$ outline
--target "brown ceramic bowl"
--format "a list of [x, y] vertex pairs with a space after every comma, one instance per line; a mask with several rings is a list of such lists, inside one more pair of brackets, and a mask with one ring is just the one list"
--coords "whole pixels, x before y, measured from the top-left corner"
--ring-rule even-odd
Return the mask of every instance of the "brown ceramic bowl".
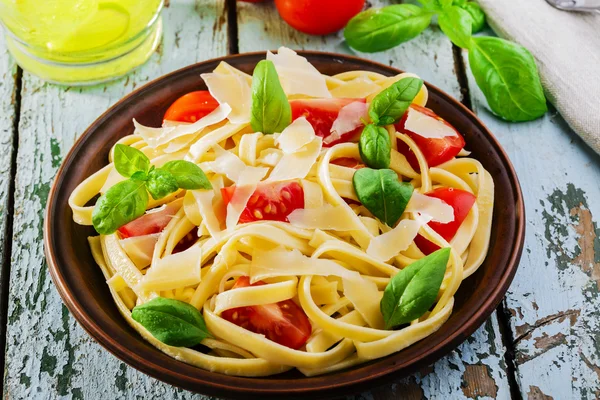
[[[295, 371], [266, 378], [244, 378], [213, 373], [175, 360], [153, 347], [128, 325], [117, 310], [99, 267], [94, 263], [86, 238], [95, 234], [93, 228], [76, 225], [66, 200], [79, 183], [106, 164], [109, 150], [118, 139], [133, 132], [132, 117], [145, 125], [160, 126], [165, 109], [178, 97], [193, 90], [206, 89], [199, 74], [212, 71], [222, 59], [250, 74], [257, 62], [265, 57], [263, 52], [230, 56], [193, 65], [160, 78], [138, 89], [117, 103], [93, 123], [79, 139], [64, 160], [49, 195], [44, 230], [45, 249], [52, 278], [67, 307], [85, 330], [104, 347], [123, 361], [141, 371], [166, 382], [195, 392], [231, 398], [329, 397], [358, 392], [403, 376], [432, 363], [455, 348], [474, 332], [492, 313], [503, 297], [516, 271], [523, 247], [525, 221], [523, 200], [517, 176], [507, 156], [497, 141], [476, 116], [451, 96], [429, 84], [429, 107], [452, 124], [465, 136], [467, 147], [493, 176], [496, 196], [490, 249], [485, 261], [476, 273], [464, 282], [456, 295], [454, 312], [450, 318], [436, 333], [400, 352], [350, 369], [328, 375], [308, 378]], [[394, 75], [402, 72], [388, 66], [349, 56], [315, 52], [300, 52], [322, 73], [330, 75], [357, 69], [373, 71], [386, 75]]]

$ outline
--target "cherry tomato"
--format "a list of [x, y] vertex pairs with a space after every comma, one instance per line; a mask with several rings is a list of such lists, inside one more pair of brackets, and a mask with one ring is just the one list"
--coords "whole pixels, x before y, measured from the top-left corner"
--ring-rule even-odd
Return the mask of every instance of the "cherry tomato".
[[[430, 138], [426, 138], [414, 132], [405, 129], [405, 123], [408, 115], [408, 111], [395, 126], [398, 131], [408, 135], [417, 145], [424, 155], [429, 167], [433, 167], [448, 161], [457, 155], [465, 145], [464, 137], [451, 125], [436, 114], [430, 109], [413, 104], [410, 107], [414, 110], [435, 118], [443, 122], [456, 131], [457, 136], [450, 136], [438, 139]], [[420, 171], [417, 159], [414, 154], [404, 142], [398, 139], [398, 151], [405, 156], [410, 164], [416, 171]]]
[[352, 168], [356, 170], [361, 169], [367, 167], [359, 161], [354, 158], [350, 157], [341, 157], [343, 158], [338, 158], [330, 162], [333, 164], [349, 168]]
[[122, 239], [130, 237], [140, 236], [162, 232], [161, 231], [165, 228], [177, 211], [180, 205], [171, 203], [161, 211], [147, 213], [119, 228], [118, 231]]
[[210, 113], [219, 106], [217, 100], [213, 98], [209, 91], [204, 90], [202, 91], [194, 91], [182, 96], [171, 105], [166, 112], [163, 119], [168, 120], [193, 123]]
[[[249, 200], [244, 210], [240, 216], [239, 223], [246, 223], [261, 220], [268, 220], [288, 222], [287, 216], [294, 210], [304, 208], [304, 194], [302, 186], [297, 182], [284, 182], [280, 183], [265, 183], [259, 184], [257, 188]], [[223, 200], [226, 206], [230, 202], [233, 197], [235, 190], [235, 185], [221, 189]]]
[[[319, 99], [297, 100], [289, 101], [292, 108], [292, 119], [294, 120], [300, 117], [304, 116], [314, 129], [316, 135], [325, 138], [331, 134], [331, 129], [335, 120], [337, 119], [339, 112], [344, 106], [354, 102], [366, 102], [366, 99], [338, 98], [333, 98], [329, 99]], [[324, 147], [330, 147], [336, 144], [349, 141], [355, 137], [358, 138], [363, 129], [363, 124], [353, 131], [345, 133], [337, 140], [327, 144], [323, 144]]]
[[[312, 327], [308, 318], [302, 309], [291, 300], [287, 300], [276, 303], [256, 306], [241, 307], [227, 310], [221, 313], [221, 317], [243, 328], [256, 333], [265, 335], [267, 339], [287, 347], [294, 349], [298, 349], [304, 345], [308, 339], [312, 331]], [[239, 277], [231, 290], [243, 287], [264, 285], [264, 282], [259, 281], [251, 285], [248, 276]]]
[[294, 28], [305, 33], [315, 35], [325, 35], [341, 30], [348, 22], [348, 21], [362, 10], [366, 0], [274, 0], [280, 15], [286, 22]]
[[[453, 207], [454, 213], [454, 220], [448, 223], [441, 223], [432, 221], [427, 224], [448, 242], [452, 239], [467, 216], [476, 200], [476, 197], [471, 193], [459, 189], [451, 188], [438, 188], [425, 195], [438, 198]], [[439, 249], [437, 245], [420, 235], [416, 235], [415, 242], [421, 251], [427, 255]]]

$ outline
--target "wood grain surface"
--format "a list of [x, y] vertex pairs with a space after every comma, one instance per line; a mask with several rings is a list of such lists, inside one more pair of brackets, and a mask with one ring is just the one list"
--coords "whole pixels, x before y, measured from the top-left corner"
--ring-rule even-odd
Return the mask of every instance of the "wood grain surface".
[[[507, 295], [502, 312], [491, 317], [473, 336], [448, 356], [407, 379], [351, 397], [355, 399], [507, 399], [513, 397], [537, 399], [599, 398], [600, 394], [600, 297], [600, 234], [596, 222], [600, 213], [600, 159], [568, 127], [554, 110], [538, 121], [508, 125], [487, 112], [484, 100], [467, 70], [468, 81], [459, 79], [463, 74], [461, 54], [453, 50], [449, 41], [434, 27], [414, 40], [388, 52], [362, 56], [419, 74], [425, 79], [470, 104], [503, 144], [516, 168], [522, 184], [527, 210], [526, 250], [518, 273]], [[237, 4], [237, 20], [227, 21], [235, 2], [226, 0], [172, 0], [163, 13], [165, 32], [162, 45], [147, 64], [123, 78], [112, 83], [85, 88], [68, 88], [49, 85], [25, 72], [21, 78], [0, 37], [0, 234], [3, 288], [9, 287], [7, 323], [3, 389], [4, 399], [206, 399], [147, 377], [122, 363], [95, 343], [71, 318], [51, 283], [44, 260], [41, 229], [48, 190], [61, 160], [74, 141], [95, 118], [124, 95], [149, 80], [191, 63], [226, 54], [229, 50], [250, 51], [286, 47], [352, 53], [340, 36], [314, 37], [303, 35], [282, 24], [272, 4]], [[15, 172], [12, 168], [14, 124], [19, 123]], [[231, 43], [230, 39], [237, 30], [239, 42]], [[369, 2], [375, 6], [389, 3], [379, 0]]]

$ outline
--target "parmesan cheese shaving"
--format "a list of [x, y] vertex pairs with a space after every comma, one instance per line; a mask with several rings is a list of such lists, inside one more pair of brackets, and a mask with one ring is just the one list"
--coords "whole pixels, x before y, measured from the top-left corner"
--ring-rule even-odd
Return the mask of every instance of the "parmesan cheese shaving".
[[240, 216], [246, 206], [248, 201], [256, 189], [258, 182], [260, 182], [268, 172], [268, 168], [246, 167], [246, 169], [241, 173], [232, 198], [230, 202], [227, 206], [227, 210], [226, 225], [227, 229], [233, 229], [237, 224]]
[[283, 276], [299, 276], [304, 275], [327, 276], [336, 276], [350, 280], [364, 281], [358, 272], [349, 270], [331, 260], [306, 257], [297, 249], [290, 250], [278, 249], [269, 251], [255, 250], [252, 259], [250, 270], [251, 283], [264, 279]]
[[215, 161], [203, 163], [210, 171], [227, 176], [227, 178], [234, 182], [238, 182], [242, 173], [247, 167], [245, 163], [238, 157], [234, 154], [217, 145], [213, 146], [216, 156]]
[[401, 220], [395, 228], [381, 235], [374, 237], [370, 242], [366, 252], [366, 254], [384, 262], [387, 261], [402, 251], [406, 250], [413, 241], [416, 236], [421, 225], [419, 222], [411, 220]]
[[295, 153], [303, 147], [311, 142], [315, 137], [314, 127], [307, 121], [305, 117], [300, 117], [293, 121], [289, 126], [285, 128], [281, 134], [276, 137], [276, 142], [282, 151], [287, 154]]
[[408, 108], [408, 115], [404, 127], [408, 130], [425, 138], [439, 139], [446, 137], [457, 136], [456, 131], [442, 121], [420, 112], [412, 108]]
[[132, 237], [120, 240], [120, 244], [123, 249], [136, 266], [140, 270], [151, 264], [154, 248], [161, 233], [152, 234]]
[[322, 140], [320, 137], [316, 137], [300, 150], [292, 154], [284, 154], [269, 176], [268, 181], [282, 181], [296, 179], [302, 179], [306, 177], [319, 155], [322, 147]]
[[207, 115], [192, 124], [184, 124], [159, 128], [153, 128], [142, 125], [133, 118], [133, 121], [136, 131], [152, 149], [166, 144], [170, 141], [183, 136], [194, 134], [211, 125], [217, 124], [222, 121], [231, 113], [232, 109], [228, 104], [224, 103]]
[[323, 190], [319, 184], [314, 182], [302, 179], [304, 180], [301, 181], [302, 185], [304, 194], [304, 205], [305, 209], [312, 209], [322, 207], [324, 202]]
[[407, 212], [417, 212], [425, 216], [429, 216], [431, 220], [442, 223], [448, 223], [454, 220], [454, 210], [450, 205], [438, 198], [427, 196], [414, 191], [405, 210]]
[[182, 252], [170, 255], [155, 262], [140, 281], [137, 287], [141, 290], [152, 291], [159, 291], [170, 290], [197, 284], [201, 281], [201, 256], [202, 252], [200, 246], [193, 246]]
[[348, 218], [346, 210], [341, 206], [332, 206], [328, 204], [318, 208], [295, 209], [288, 217], [288, 220], [292, 225], [308, 229], [334, 230], [337, 231], [352, 231], [358, 229], [354, 221]]
[[368, 105], [363, 101], [355, 101], [345, 106], [339, 111], [338, 116], [333, 123], [331, 130], [331, 134], [324, 139], [324, 143], [328, 144], [340, 139], [342, 135], [352, 131], [363, 125], [363, 120], [368, 121]]
[[376, 284], [371, 281], [363, 279], [361, 282], [344, 279], [343, 281], [344, 295], [351, 301], [355, 308], [369, 325], [370, 327], [378, 329], [384, 329], [384, 321], [380, 309], [380, 303], [383, 293], [379, 291]]
[[233, 123], [246, 123], [250, 121], [251, 93], [251, 89], [247, 80], [238, 74], [234, 73], [229, 74], [215, 73], [210, 73], [200, 74], [208, 88], [211, 95], [218, 101], [220, 105], [227, 104], [231, 107], [231, 112], [227, 118]]
[[221, 236], [221, 230], [220, 223], [215, 213], [213, 206], [213, 200], [215, 196], [215, 190], [193, 190], [192, 192], [198, 206], [199, 213], [201, 214], [203, 223], [206, 227], [211, 236], [217, 239]]
[[331, 95], [327, 87], [325, 77], [313, 66], [308, 62], [306, 58], [298, 55], [293, 50], [283, 47], [279, 47], [277, 55], [267, 51], [267, 60], [273, 61], [284, 90], [287, 95], [299, 94], [319, 98], [329, 98]]

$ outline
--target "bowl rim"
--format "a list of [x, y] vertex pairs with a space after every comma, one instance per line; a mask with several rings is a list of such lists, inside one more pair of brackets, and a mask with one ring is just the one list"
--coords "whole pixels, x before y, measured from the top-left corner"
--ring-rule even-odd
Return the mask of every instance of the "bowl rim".
[[[523, 251], [525, 236], [525, 207], [520, 183], [510, 159], [494, 135], [472, 111], [448, 93], [425, 81], [428, 89], [443, 97], [467, 117], [483, 132], [506, 168], [501, 172], [506, 173], [515, 193], [515, 232], [510, 257], [498, 282], [480, 308], [470, 315], [463, 325], [441, 340], [439, 344], [407, 362], [400, 362], [365, 376], [354, 377], [345, 381], [332, 381], [312, 386], [281, 388], [238, 386], [244, 381], [268, 380], [269, 377], [253, 378], [217, 374], [233, 382], [229, 384], [205, 380], [165, 368], [131, 351], [111, 337], [89, 316], [68, 288], [63, 272], [58, 265], [52, 241], [50, 218], [58, 204], [56, 190], [69, 162], [98, 127], [111, 118], [113, 111], [123, 103], [169, 78], [207, 64], [249, 57], [264, 56], [268, 50], [228, 55], [195, 63], [156, 78], [127, 94], [104, 112], [80, 135], [64, 158], [53, 180], [46, 205], [43, 232], [44, 251], [52, 280], [63, 302], [81, 327], [100, 345], [126, 364], [144, 373], [169, 384], [199, 393], [200, 388], [205, 392], [229, 397], [254, 396], [284, 396], [293, 397], [310, 395], [316, 398], [325, 394], [349, 393], [353, 389], [371, 387], [413, 372], [424, 365], [428, 365], [449, 353], [475, 332], [499, 305], [514, 277]], [[306, 57], [325, 57], [331, 60], [340, 59], [401, 73], [403, 71], [389, 65], [355, 56], [330, 52], [306, 50], [294, 50], [300, 55]], [[334, 376], [353, 370], [348, 368], [325, 376]], [[204, 372], [215, 373], [195, 367]]]

